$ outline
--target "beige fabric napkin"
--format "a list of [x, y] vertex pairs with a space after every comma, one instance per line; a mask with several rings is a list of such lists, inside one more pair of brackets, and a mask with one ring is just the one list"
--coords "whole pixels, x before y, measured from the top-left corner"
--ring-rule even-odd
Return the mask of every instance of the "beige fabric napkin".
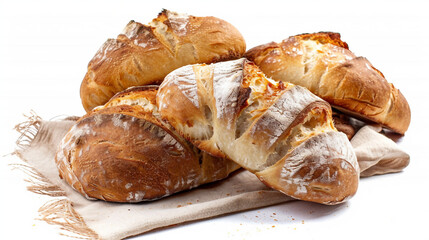
[[351, 140], [351, 143], [355, 151], [361, 171], [361, 177], [367, 177], [379, 174], [398, 172], [408, 166], [410, 160], [410, 156], [399, 148], [396, 143], [384, 135], [379, 133], [383, 129], [378, 125], [366, 125], [357, 132]]
[[[59, 225], [64, 232], [72, 236], [89, 239], [119, 239], [140, 234], [155, 229], [186, 222], [209, 218], [225, 214], [291, 201], [293, 199], [265, 186], [252, 174], [241, 169], [224, 180], [209, 184], [156, 201], [133, 204], [122, 204], [87, 200], [60, 179], [54, 161], [54, 157], [58, 143], [73, 124], [73, 120], [49, 121], [44, 121], [33, 114], [27, 122], [17, 125], [17, 130], [23, 134], [17, 142], [18, 148], [15, 153], [27, 163], [21, 166], [29, 173], [31, 185], [28, 189], [34, 192], [51, 196], [54, 200], [39, 208], [41, 219], [51, 224]], [[409, 162], [409, 156], [398, 148], [394, 142], [377, 132], [382, 129], [365, 125], [355, 136], [351, 141], [356, 150], [363, 176], [401, 171]]]

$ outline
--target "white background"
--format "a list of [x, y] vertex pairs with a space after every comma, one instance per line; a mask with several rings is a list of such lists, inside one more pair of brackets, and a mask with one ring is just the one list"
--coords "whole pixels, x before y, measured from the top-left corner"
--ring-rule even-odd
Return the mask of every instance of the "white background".
[[424, 1], [275, 1], [235, 1], [231, 0], [191, 1], [0, 1], [0, 141], [0, 239], [61, 239], [58, 228], [37, 220], [39, 207], [50, 198], [26, 191], [25, 175], [18, 170], [13, 171], [8, 164], [20, 162], [15, 156], [6, 155], [14, 150], [14, 143], [19, 135], [12, 129], [16, 123], [26, 120], [23, 116], [33, 110], [44, 119], [50, 119], [60, 115], [83, 115], [84, 111], [80, 103], [79, 88], [89, 61], [107, 38], [115, 38], [131, 19], [147, 24], [164, 8], [197, 16], [216, 16], [233, 24], [243, 35], [249, 48], [272, 41], [280, 41], [288, 36], [307, 32], [328, 31], [339, 32], [355, 54], [367, 57], [408, 99], [412, 112], [412, 121], [409, 131], [399, 141], [400, 146], [411, 155], [411, 164], [401, 173], [362, 179], [357, 195], [347, 203], [337, 206], [324, 206], [312, 203], [296, 202], [243, 212], [208, 220], [200, 221], [173, 227], [140, 236], [135, 239], [165, 239], [185, 237], [189, 239], [205, 238], [212, 239], [342, 239], [429, 239], [427, 231], [427, 217], [429, 209], [426, 199], [429, 182], [427, 178], [429, 144], [427, 140], [429, 112], [427, 102], [429, 55], [428, 8]]

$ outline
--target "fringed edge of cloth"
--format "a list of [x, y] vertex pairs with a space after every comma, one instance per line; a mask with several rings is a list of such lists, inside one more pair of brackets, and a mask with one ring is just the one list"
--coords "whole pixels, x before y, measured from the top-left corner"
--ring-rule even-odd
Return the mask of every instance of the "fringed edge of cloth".
[[40, 218], [35, 218], [49, 224], [54, 225], [59, 227], [61, 231], [59, 234], [68, 237], [78, 239], [101, 239], [96, 232], [95, 232], [87, 226], [84, 220], [75, 210], [72, 203], [66, 196], [66, 192], [54, 184], [29, 164], [22, 154], [32, 143], [39, 131], [43, 120], [32, 110], [29, 115], [24, 115], [27, 119], [27, 120], [16, 125], [14, 129], [20, 134], [16, 142], [17, 149], [11, 154], [18, 156], [24, 163], [9, 164], [14, 169], [18, 169], [24, 172], [28, 176], [24, 181], [28, 183], [27, 190], [34, 193], [48, 196], [53, 198], [38, 209]]

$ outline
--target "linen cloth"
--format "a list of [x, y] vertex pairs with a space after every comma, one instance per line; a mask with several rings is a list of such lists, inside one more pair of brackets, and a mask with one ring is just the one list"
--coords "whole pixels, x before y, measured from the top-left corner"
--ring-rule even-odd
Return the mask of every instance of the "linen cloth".
[[[36, 116], [31, 116], [27, 122], [17, 125], [17, 130], [23, 134], [17, 142], [18, 148], [15, 153], [26, 162], [28, 171], [32, 177], [31, 184], [28, 188], [34, 192], [52, 196], [54, 200], [41, 207], [39, 211], [41, 219], [51, 224], [59, 225], [63, 231], [75, 237], [90, 239], [121, 239], [164, 227], [196, 220], [205, 219], [222, 215], [286, 202], [295, 200], [262, 184], [253, 174], [244, 170], [239, 170], [226, 179], [205, 185], [155, 201], [138, 203], [116, 203], [88, 200], [70, 187], [66, 182], [59, 178], [54, 159], [58, 144], [75, 121], [68, 119], [56, 121], [45, 121]], [[409, 155], [400, 149], [395, 142], [380, 133], [382, 127], [367, 125], [359, 130], [351, 140], [357, 156], [361, 170], [361, 175], [366, 177], [374, 175], [400, 171], [408, 165], [410, 159]]]

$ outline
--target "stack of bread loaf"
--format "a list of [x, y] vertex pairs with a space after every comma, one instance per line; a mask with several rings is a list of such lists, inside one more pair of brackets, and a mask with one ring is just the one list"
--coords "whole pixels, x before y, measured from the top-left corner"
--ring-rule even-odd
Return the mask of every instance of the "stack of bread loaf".
[[87, 198], [119, 202], [135, 202], [153, 200], [224, 178], [241, 167], [255, 174], [264, 184], [294, 198], [326, 204], [337, 204], [345, 201], [356, 193], [359, 180], [359, 165], [349, 140], [356, 130], [348, 121], [351, 117], [380, 124], [400, 134], [404, 134], [410, 122], [410, 109], [403, 95], [365, 58], [355, 56], [337, 33], [318, 33], [293, 36], [280, 43], [270, 43], [253, 48], [246, 52], [245, 42], [239, 31], [230, 24], [216, 17], [196, 17], [164, 10], [153, 21], [146, 25], [131, 21], [117, 38], [107, 40], [89, 63], [80, 91], [82, 102], [87, 114], [79, 119], [66, 135], [60, 145], [55, 158], [61, 177]]

